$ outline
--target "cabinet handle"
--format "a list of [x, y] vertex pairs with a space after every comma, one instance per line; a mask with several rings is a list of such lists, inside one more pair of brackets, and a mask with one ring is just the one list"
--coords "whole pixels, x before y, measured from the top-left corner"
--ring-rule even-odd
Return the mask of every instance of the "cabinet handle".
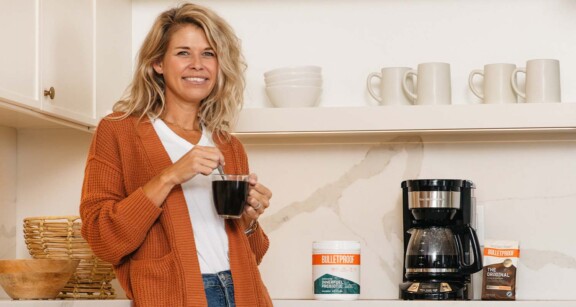
[[48, 90], [44, 90], [44, 95], [45, 97], [48, 96], [51, 98], [49, 99], [54, 99], [55, 95], [55, 91], [54, 87], [50, 87], [50, 89]]

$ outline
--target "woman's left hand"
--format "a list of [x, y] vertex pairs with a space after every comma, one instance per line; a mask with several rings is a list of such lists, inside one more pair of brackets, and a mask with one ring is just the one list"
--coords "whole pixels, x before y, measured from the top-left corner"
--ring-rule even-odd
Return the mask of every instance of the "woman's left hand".
[[259, 216], [263, 214], [270, 205], [270, 200], [272, 196], [272, 192], [265, 186], [258, 182], [258, 179], [256, 174], [253, 173], [249, 175], [249, 183], [250, 185], [248, 199], [248, 203], [249, 205], [245, 207], [243, 216], [245, 219], [246, 225], [250, 225], [253, 221], [257, 220]]

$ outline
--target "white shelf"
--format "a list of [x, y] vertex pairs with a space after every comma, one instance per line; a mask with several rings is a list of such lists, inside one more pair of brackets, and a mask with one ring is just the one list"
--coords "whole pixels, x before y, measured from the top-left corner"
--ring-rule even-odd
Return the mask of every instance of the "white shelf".
[[241, 113], [236, 129], [236, 134], [242, 138], [259, 137], [278, 137], [311, 136], [326, 134], [349, 136], [384, 134], [405, 134], [482, 133], [561, 132], [576, 132], [576, 103], [545, 103], [533, 104], [521, 103], [519, 104], [483, 104], [424, 106], [386, 106], [364, 107], [326, 107], [304, 108], [245, 108]]
[[[428, 106], [395, 106], [347, 107], [283, 108], [245, 108], [240, 115], [235, 134], [243, 139], [312, 137], [329, 135], [343, 137], [356, 136], [405, 135], [411, 134], [424, 135], [458, 134], [547, 133], [567, 133], [576, 132], [576, 103], [546, 103], [522, 104], [483, 104]], [[0, 125], [18, 128], [48, 128], [69, 127], [90, 132], [90, 127], [67, 121], [44, 114], [6, 103], [0, 101]]]

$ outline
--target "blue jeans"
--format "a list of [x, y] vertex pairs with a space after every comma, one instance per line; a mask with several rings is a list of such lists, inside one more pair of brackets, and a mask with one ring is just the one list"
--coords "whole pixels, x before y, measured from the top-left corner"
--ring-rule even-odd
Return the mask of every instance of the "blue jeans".
[[234, 290], [233, 282], [231, 273], [228, 269], [228, 271], [224, 271], [213, 274], [202, 274], [205, 292], [208, 304], [208, 307], [235, 307]]

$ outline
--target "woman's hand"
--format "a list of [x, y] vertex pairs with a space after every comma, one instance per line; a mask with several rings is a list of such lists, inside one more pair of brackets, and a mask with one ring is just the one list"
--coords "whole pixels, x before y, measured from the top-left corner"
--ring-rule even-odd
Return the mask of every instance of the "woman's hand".
[[220, 165], [224, 166], [224, 157], [218, 148], [215, 147], [195, 145], [193, 149], [188, 152], [162, 173], [169, 178], [171, 182], [175, 185], [181, 184], [188, 181], [198, 174], [209, 175]]
[[270, 205], [270, 200], [272, 196], [272, 192], [265, 186], [258, 182], [257, 174], [250, 174], [249, 179], [250, 189], [249, 187], [248, 203], [249, 205], [245, 207], [243, 217], [245, 224], [247, 227], [257, 220], [265, 211]]
[[144, 193], [156, 206], [160, 207], [174, 186], [186, 182], [199, 174], [209, 175], [220, 165], [224, 166], [224, 157], [220, 151], [215, 147], [203, 146], [195, 145], [193, 149], [188, 152], [176, 162], [167, 168], [160, 174], [156, 176], [143, 187]]

